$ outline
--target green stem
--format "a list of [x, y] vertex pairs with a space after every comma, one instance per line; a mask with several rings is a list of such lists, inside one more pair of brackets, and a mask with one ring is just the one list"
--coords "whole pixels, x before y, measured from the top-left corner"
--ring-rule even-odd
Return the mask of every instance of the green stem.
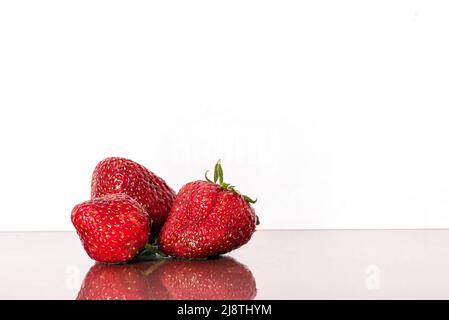
[[229, 183], [224, 182], [224, 176], [223, 169], [221, 164], [221, 160], [218, 160], [214, 168], [214, 177], [213, 181], [210, 180], [208, 176], [208, 171], [206, 171], [205, 176], [206, 181], [220, 185], [220, 186], [223, 190], [230, 191], [234, 192], [242, 196], [247, 203], [253, 204], [257, 202], [257, 199], [253, 200], [253, 199], [246, 195], [244, 195], [236, 189], [235, 190], [235, 186], [234, 186]]
[[145, 247], [145, 249], [151, 252], [159, 255], [163, 257], [166, 257], [166, 254], [165, 254], [155, 246], [150, 244], [147, 244]]

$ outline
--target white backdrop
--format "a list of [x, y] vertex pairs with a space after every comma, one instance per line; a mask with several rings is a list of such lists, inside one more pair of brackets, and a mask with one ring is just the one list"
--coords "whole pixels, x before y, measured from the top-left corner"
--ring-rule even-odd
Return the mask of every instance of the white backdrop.
[[0, 173], [0, 230], [72, 230], [69, 215], [74, 204], [89, 198], [90, 173], [98, 161], [111, 155], [128, 157], [143, 164], [164, 178], [177, 190], [185, 182], [202, 178], [205, 170], [210, 169], [218, 158], [222, 158], [226, 178], [247, 194], [260, 198], [255, 208], [262, 221], [261, 228], [404, 228], [449, 227], [449, 41], [448, 5], [446, 1], [228, 1], [17, 1], [0, 1], [0, 128], [1, 142]]

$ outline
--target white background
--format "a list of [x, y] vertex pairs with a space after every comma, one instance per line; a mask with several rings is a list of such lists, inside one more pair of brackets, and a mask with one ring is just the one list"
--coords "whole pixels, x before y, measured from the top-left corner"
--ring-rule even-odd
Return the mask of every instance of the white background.
[[71, 230], [70, 212], [75, 203], [89, 199], [90, 174], [98, 161], [111, 155], [128, 157], [146, 166], [164, 178], [176, 190], [186, 182], [202, 178], [204, 171], [212, 168], [218, 158], [222, 159], [227, 180], [249, 195], [260, 198], [255, 207], [262, 221], [261, 228], [406, 228], [449, 227], [449, 32], [448, 5], [446, 1], [51, 1], [17, 1], [0, 1], [0, 230]]

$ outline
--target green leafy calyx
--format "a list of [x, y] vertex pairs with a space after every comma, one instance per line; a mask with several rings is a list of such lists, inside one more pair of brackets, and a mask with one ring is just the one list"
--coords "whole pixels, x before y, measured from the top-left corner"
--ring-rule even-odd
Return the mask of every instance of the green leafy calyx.
[[[242, 196], [247, 203], [254, 204], [257, 202], [257, 199], [253, 200], [253, 199], [246, 195], [244, 195], [236, 189], [234, 185], [232, 185], [229, 183], [224, 182], [223, 173], [223, 169], [221, 164], [221, 160], [218, 160], [214, 168], [214, 175], [213, 182], [208, 176], [209, 171], [206, 171], [205, 176], [206, 181], [220, 185], [222, 189], [227, 191], [231, 191]], [[257, 226], [259, 223], [259, 219], [256, 215]]]

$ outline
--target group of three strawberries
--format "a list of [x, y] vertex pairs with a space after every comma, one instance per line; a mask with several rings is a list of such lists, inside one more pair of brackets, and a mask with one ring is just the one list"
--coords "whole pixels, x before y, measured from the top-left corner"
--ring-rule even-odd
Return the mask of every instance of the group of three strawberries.
[[168, 185], [165, 181], [143, 166], [133, 161], [123, 158], [111, 157], [100, 162], [93, 172], [91, 186], [91, 200], [76, 205], [72, 210], [71, 219], [74, 226], [88, 255], [96, 261], [108, 263], [117, 263], [130, 261], [138, 257], [154, 253], [181, 258], [206, 258], [224, 254], [241, 246], [249, 241], [258, 223], [258, 219], [251, 204], [256, 202], [236, 190], [234, 186], [223, 181], [223, 170], [219, 160], [215, 166], [213, 182], [206, 176], [206, 180], [191, 182], [183, 186], [177, 194]]

